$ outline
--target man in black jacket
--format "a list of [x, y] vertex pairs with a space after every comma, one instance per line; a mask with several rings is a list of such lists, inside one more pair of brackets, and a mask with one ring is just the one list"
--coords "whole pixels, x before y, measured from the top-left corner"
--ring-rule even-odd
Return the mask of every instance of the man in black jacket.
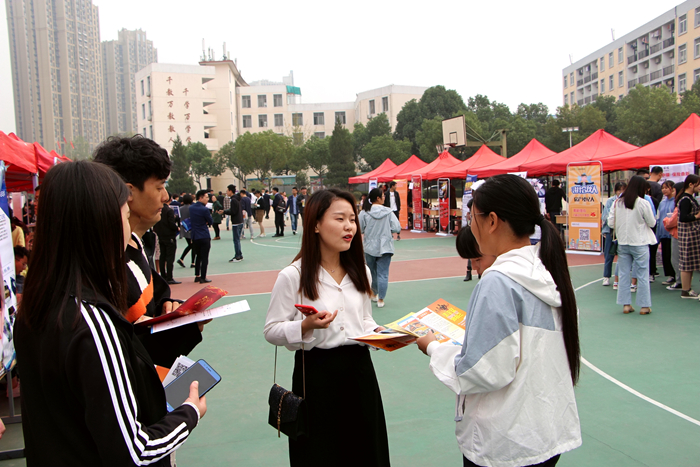
[[[385, 197], [384, 206], [389, 207], [393, 212], [395, 216], [399, 219], [401, 204], [400, 196], [396, 189], [396, 182], [392, 181], [389, 185], [389, 190], [385, 192]], [[400, 233], [397, 233], [397, 240], [400, 240]]]
[[297, 206], [299, 214], [302, 220], [302, 226], [303, 224], [303, 218], [305, 206], [308, 199], [307, 191], [307, 187], [302, 187], [300, 191], [302, 192], [297, 196]]
[[269, 213], [271, 205], [271, 199], [269, 194], [267, 190], [263, 188], [262, 192], [262, 196], [265, 200], [265, 218], [269, 220]]
[[227, 194], [230, 198], [230, 209], [224, 211], [224, 215], [231, 215], [232, 230], [234, 249], [234, 257], [228, 261], [231, 262], [239, 262], [243, 260], [243, 257], [241, 249], [240, 237], [243, 226], [243, 217], [239, 195], [234, 195], [234, 191], [235, 187], [233, 185], [229, 185], [227, 189]]
[[272, 237], [279, 237], [284, 236], [284, 214], [286, 210], [286, 205], [282, 196], [279, 192], [279, 189], [274, 186], [272, 190], [274, 195], [272, 206], [273, 211], [274, 210], [275, 220], [276, 234]]
[[163, 208], [161, 212], [161, 219], [155, 224], [154, 230], [157, 235], [161, 252], [160, 259], [163, 277], [170, 285], [182, 283], [173, 279], [173, 270], [177, 247], [177, 237], [179, 230], [174, 212], [167, 204], [163, 204]]

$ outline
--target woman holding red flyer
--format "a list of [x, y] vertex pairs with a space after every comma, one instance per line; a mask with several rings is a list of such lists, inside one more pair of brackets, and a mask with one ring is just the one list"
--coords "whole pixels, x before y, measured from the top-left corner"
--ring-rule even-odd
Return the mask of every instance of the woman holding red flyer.
[[[264, 330], [265, 338], [270, 343], [296, 351], [292, 390], [298, 397], [305, 397], [307, 409], [307, 434], [289, 442], [290, 465], [295, 466], [386, 466], [390, 464], [385, 420], [380, 391], [368, 348], [351, 339], [380, 329], [372, 317], [370, 275], [365, 263], [354, 196], [346, 191], [328, 189], [314, 193], [307, 201], [304, 212], [302, 246], [293, 263], [281, 271], [272, 292]], [[309, 311], [304, 314], [296, 308], [297, 304], [315, 308]]]
[[[482, 253], [497, 256], [492, 265], [485, 270], [469, 301], [463, 345], [440, 344], [430, 333], [417, 341], [418, 347], [430, 357], [430, 368], [438, 379], [457, 395], [456, 414], [456, 434], [464, 466], [496, 466], [500, 467], [555, 466], [561, 454], [581, 445], [581, 432], [574, 391], [579, 374], [580, 360], [576, 299], [569, 275], [564, 245], [555, 226], [541, 215], [537, 195], [526, 180], [514, 175], [499, 175], [489, 178], [474, 194], [471, 229]], [[530, 245], [529, 236], [533, 234], [536, 224], [542, 228], [542, 238], [540, 244]]]
[[165, 392], [150, 356], [135, 334], [132, 323], [126, 320], [127, 292], [125, 251], [130, 238], [129, 204], [130, 191], [116, 172], [97, 162], [80, 161], [59, 164], [49, 169], [42, 185], [42, 208], [38, 214], [35, 243], [14, 330], [18, 365], [22, 379], [22, 419], [27, 465], [114, 465], [127, 466], [138, 465], [171, 466], [170, 455], [185, 442], [206, 411], [206, 400], [198, 397], [197, 383], [190, 385], [189, 398], [179, 407], [167, 413]]

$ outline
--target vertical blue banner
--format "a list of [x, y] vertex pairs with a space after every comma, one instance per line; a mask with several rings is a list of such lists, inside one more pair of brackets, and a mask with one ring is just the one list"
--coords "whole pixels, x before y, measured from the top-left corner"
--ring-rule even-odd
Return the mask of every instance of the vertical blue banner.
[[0, 160], [0, 208], [4, 211], [9, 219], [9, 207], [6, 188], [5, 179], [6, 167], [4, 162]]

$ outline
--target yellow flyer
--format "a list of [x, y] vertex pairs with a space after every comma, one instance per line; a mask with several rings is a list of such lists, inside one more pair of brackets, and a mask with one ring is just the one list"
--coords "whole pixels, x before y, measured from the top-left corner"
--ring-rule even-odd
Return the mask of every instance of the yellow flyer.
[[601, 252], [601, 180], [602, 166], [600, 162], [581, 164], [572, 164], [568, 166], [567, 174], [568, 186], [568, 212], [569, 234], [567, 248], [573, 251], [580, 251]]

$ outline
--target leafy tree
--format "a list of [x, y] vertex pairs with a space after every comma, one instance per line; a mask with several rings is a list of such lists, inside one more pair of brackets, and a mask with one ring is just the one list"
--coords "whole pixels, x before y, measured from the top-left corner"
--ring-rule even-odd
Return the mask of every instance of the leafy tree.
[[384, 162], [388, 158], [398, 165], [404, 162], [410, 157], [412, 144], [409, 140], [405, 139], [401, 141], [397, 141], [388, 135], [374, 137], [363, 149], [362, 156], [372, 169], [376, 168]]
[[618, 137], [626, 141], [639, 146], [648, 144], [672, 132], [682, 121], [682, 108], [677, 103], [677, 95], [669, 92], [665, 86], [654, 88], [638, 85], [618, 102], [616, 110], [616, 122], [618, 129]]
[[[330, 161], [328, 165], [328, 172], [327, 183], [333, 186], [348, 187], [348, 178], [356, 175], [353, 157], [354, 146], [352, 136], [348, 130], [342, 126], [340, 122], [336, 121], [334, 129], [328, 145], [330, 156]], [[382, 113], [380, 116], [383, 116], [387, 123], [386, 115]], [[386, 137], [390, 138], [390, 127]]]
[[199, 186], [199, 189], [202, 189], [201, 178], [219, 176], [223, 172], [222, 168], [212, 155], [204, 143], [198, 142], [189, 142], [186, 147], [186, 152], [189, 163], [189, 174]]
[[319, 178], [321, 185], [323, 185], [323, 179], [328, 171], [328, 167], [330, 162], [330, 155], [329, 146], [330, 138], [321, 139], [315, 136], [311, 136], [298, 150], [300, 151], [299, 157], [301, 157], [307, 162], [308, 166]]
[[369, 120], [366, 126], [367, 135], [369, 140], [377, 136], [391, 135], [391, 125], [386, 114], [382, 112]]
[[300, 189], [303, 187], [308, 187], [310, 183], [309, 184], [309, 179], [306, 173], [304, 172], [298, 172], [296, 173], [295, 182], [296, 186]]
[[605, 131], [616, 136], [617, 131], [616, 116], [616, 107], [617, 99], [613, 96], [599, 96], [595, 102], [590, 105], [600, 110], [605, 114], [606, 122]]
[[688, 90], [683, 93], [681, 99], [681, 120], [685, 120], [693, 113], [700, 115], [700, 80], [694, 83], [691, 89]]
[[245, 158], [239, 157], [235, 147], [235, 142], [230, 141], [220, 148], [215, 158], [217, 162], [222, 169], [227, 169], [231, 171], [235, 178], [239, 179], [245, 188], [247, 188], [247, 176], [253, 172], [253, 168], [250, 160]]
[[517, 107], [516, 115], [526, 120], [533, 121], [540, 124], [545, 125], [548, 114], [548, 107], [542, 103], [534, 104], [527, 105], [527, 104], [522, 103]]
[[268, 130], [260, 133], [244, 133], [237, 138], [235, 145], [237, 156], [247, 161], [250, 165], [251, 173], [256, 175], [260, 182], [264, 182], [277, 169], [285, 164], [287, 159], [292, 151], [292, 144], [290, 138], [285, 136], [275, 134], [272, 130]]
[[172, 162], [172, 167], [169, 181], [168, 182], [168, 191], [172, 193], [195, 193], [196, 188], [189, 172], [190, 165], [186, 149], [178, 135], [175, 140], [170, 153], [170, 157]]
[[[538, 129], [544, 126], [536, 120], [526, 118], [519, 114], [514, 116], [509, 125], [507, 136], [507, 145], [508, 157], [511, 157], [519, 152], [534, 138], [538, 137]], [[497, 152], [497, 148], [492, 148]]]
[[413, 99], [404, 104], [404, 105], [397, 115], [397, 123], [393, 138], [400, 140], [407, 139], [413, 142], [412, 153], [418, 153], [419, 149], [415, 141], [416, 134], [420, 129], [423, 119], [419, 102]]
[[577, 105], [567, 106], [557, 108], [557, 117], [548, 117], [545, 127], [545, 140], [541, 142], [552, 150], [558, 152], [562, 151], [569, 148], [569, 134], [562, 132], [563, 128], [570, 127], [579, 127], [579, 130], [571, 135], [572, 145], [577, 144], [587, 138], [596, 131], [605, 127], [606, 124], [605, 115], [602, 111], [595, 107], [590, 105], [583, 107]]
[[451, 118], [460, 111], [466, 109], [465, 103], [460, 95], [454, 90], [447, 90], [443, 85], [438, 85], [427, 89], [422, 96], [420, 100], [420, 107], [422, 119], [431, 119], [435, 117], [442, 117], [442, 119]]
[[68, 145], [66, 151], [66, 156], [74, 161], [90, 159], [91, 155], [90, 145], [81, 135], [77, 135], [72, 142], [73, 146]]
[[437, 158], [438, 154], [436, 146], [444, 143], [442, 129], [442, 118], [437, 116], [431, 119], [424, 119], [420, 129], [416, 134], [416, 143], [419, 147], [420, 154], [422, 159], [427, 162], [431, 162]]
[[355, 122], [352, 134], [353, 140], [354, 153], [355, 163], [361, 163], [362, 158], [361, 154], [364, 147], [371, 139], [368, 134], [366, 127], [360, 122]]

